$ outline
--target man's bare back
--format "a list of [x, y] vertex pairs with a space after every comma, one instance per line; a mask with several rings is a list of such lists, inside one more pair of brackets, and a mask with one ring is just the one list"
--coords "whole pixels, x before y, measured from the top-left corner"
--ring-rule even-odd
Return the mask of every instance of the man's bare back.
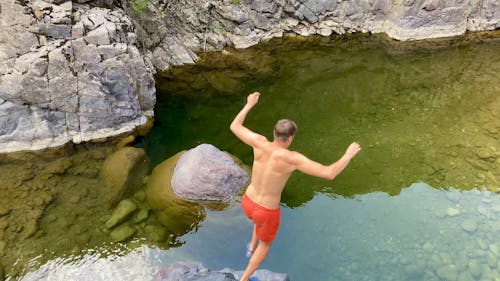
[[[254, 158], [251, 182], [245, 193], [242, 204], [246, 213], [254, 222], [254, 230], [251, 241], [247, 247], [247, 253], [251, 254], [250, 262], [240, 280], [246, 281], [266, 257], [279, 225], [279, 208], [282, 192], [289, 177], [293, 171], [298, 170], [306, 174], [331, 180], [338, 175], [361, 149], [359, 145], [355, 142], [350, 145], [342, 157], [337, 161], [329, 165], [318, 163], [297, 152], [288, 150], [295, 136], [296, 126], [293, 121], [287, 119], [279, 120], [274, 129], [274, 138], [271, 143], [267, 138], [248, 129], [243, 124], [247, 114], [258, 101], [261, 93], [255, 92], [248, 96], [246, 104], [236, 116], [230, 126], [231, 131], [242, 141], [253, 148]], [[253, 219], [252, 211], [260, 212]], [[269, 222], [266, 222], [266, 216], [272, 217]], [[276, 214], [273, 210], [277, 210], [277, 219]]]

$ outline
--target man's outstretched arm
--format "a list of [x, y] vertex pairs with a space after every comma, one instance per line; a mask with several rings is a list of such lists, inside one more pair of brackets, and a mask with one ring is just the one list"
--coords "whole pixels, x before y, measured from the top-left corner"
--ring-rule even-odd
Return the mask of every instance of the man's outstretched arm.
[[247, 97], [247, 102], [245, 105], [236, 116], [232, 122], [230, 126], [230, 130], [241, 140], [245, 143], [253, 147], [257, 146], [258, 142], [266, 137], [262, 136], [253, 132], [244, 126], [243, 124], [248, 113], [257, 103], [260, 96], [260, 92], [254, 92]]
[[347, 149], [345, 153], [339, 160], [335, 162], [330, 165], [326, 166], [314, 161], [309, 159], [300, 153], [296, 153], [293, 161], [297, 169], [302, 172], [306, 174], [323, 178], [330, 180], [334, 178], [343, 171], [350, 161], [361, 149], [360, 145], [354, 141]]

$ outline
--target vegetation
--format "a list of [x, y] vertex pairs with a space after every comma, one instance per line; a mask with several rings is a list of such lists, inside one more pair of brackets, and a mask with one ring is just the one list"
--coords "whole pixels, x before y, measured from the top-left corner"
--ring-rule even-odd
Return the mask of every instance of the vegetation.
[[138, 13], [142, 13], [147, 6], [149, 2], [149, 0], [132, 0], [132, 6], [135, 12]]

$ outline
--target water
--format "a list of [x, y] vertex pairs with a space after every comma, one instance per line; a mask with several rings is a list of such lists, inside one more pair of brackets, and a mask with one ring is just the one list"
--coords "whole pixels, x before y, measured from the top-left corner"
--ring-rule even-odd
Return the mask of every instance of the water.
[[[359, 141], [363, 149], [343, 173], [331, 182], [295, 173], [283, 193], [282, 226], [270, 254], [262, 267], [289, 274], [295, 280], [492, 280], [500, 276], [500, 245], [497, 241], [500, 179], [500, 88], [500, 41], [478, 33], [436, 42], [398, 43], [376, 36], [357, 35], [322, 39], [273, 41], [253, 49], [205, 56], [199, 65], [178, 68], [159, 76], [155, 126], [148, 136], [134, 145], [145, 148], [155, 166], [179, 151], [204, 143], [211, 143], [251, 164], [252, 151], [229, 132], [229, 123], [242, 106], [247, 94], [257, 90], [262, 92], [260, 102], [248, 115], [246, 125], [271, 139], [274, 122], [283, 117], [293, 118], [300, 128], [291, 148], [323, 163], [337, 160], [351, 141]], [[113, 243], [102, 226], [112, 211], [105, 206], [106, 189], [98, 176], [102, 163], [116, 148], [113, 144], [76, 147], [54, 156], [0, 160], [0, 278], [3, 270], [9, 280], [152, 280], [156, 272], [172, 261], [196, 259], [212, 269], [245, 268], [244, 246], [249, 238], [251, 226], [236, 201], [221, 210], [192, 206], [199, 211], [186, 235], [178, 236], [166, 227], [170, 239], [160, 242], [149, 239], [145, 230], [148, 226], [161, 227], [152, 212], [146, 222], [136, 225], [136, 236], [126, 243]], [[135, 199], [141, 209], [147, 209], [147, 202]]]
[[[358, 195], [353, 198], [335, 197], [320, 193], [304, 206], [295, 209], [282, 208], [282, 225], [277, 238], [263, 267], [290, 274], [291, 280], [380, 280], [497, 280], [500, 276], [500, 243], [497, 238], [500, 230], [500, 195], [486, 191], [464, 191], [435, 189], [421, 182], [401, 190], [399, 195], [393, 196], [380, 192]], [[109, 280], [113, 279], [128, 280], [152, 280], [157, 272], [167, 264], [180, 260], [202, 261], [207, 267], [216, 270], [227, 267], [243, 269], [246, 264], [244, 245], [252, 227], [242, 213], [239, 205], [235, 203], [223, 211], [210, 211], [198, 230], [183, 237], [184, 246], [166, 251], [153, 247], [141, 247], [123, 256], [98, 258], [94, 255], [87, 255], [74, 262], [55, 260], [50, 262], [37, 271], [26, 276], [23, 280], [77, 280]]]

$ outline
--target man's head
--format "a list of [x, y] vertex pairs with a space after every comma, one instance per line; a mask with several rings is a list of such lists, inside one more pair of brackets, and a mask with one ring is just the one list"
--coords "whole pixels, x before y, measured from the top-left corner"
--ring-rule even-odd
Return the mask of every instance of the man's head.
[[280, 142], [286, 143], [285, 142], [293, 140], [293, 136], [294, 137], [297, 130], [297, 126], [296, 126], [295, 122], [289, 119], [280, 119], [276, 124], [274, 128], [274, 139]]

